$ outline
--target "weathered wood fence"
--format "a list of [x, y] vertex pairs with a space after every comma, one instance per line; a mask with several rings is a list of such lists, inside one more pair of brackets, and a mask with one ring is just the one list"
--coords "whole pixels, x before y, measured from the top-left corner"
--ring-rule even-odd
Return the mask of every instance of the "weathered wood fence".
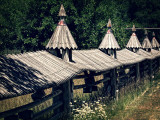
[[[48, 112], [53, 111], [53, 116], [48, 120], [54, 120], [65, 114], [67, 115], [70, 111], [70, 102], [73, 98], [73, 90], [83, 88], [84, 93], [87, 92], [97, 91], [97, 84], [103, 83], [105, 91], [115, 98], [118, 97], [117, 93], [116, 91], [126, 87], [127, 86], [131, 83], [139, 83], [137, 82], [142, 81], [147, 77], [150, 79], [152, 79], [154, 75], [158, 72], [159, 68], [160, 58], [156, 58], [152, 60], [145, 60], [139, 63], [137, 63], [129, 65], [124, 65], [114, 69], [109, 70], [104, 72], [84, 71], [84, 75], [77, 75], [74, 79], [81, 79], [83, 78], [85, 80], [85, 84], [79, 85], [74, 85], [73, 81], [74, 80], [72, 79], [64, 83], [57, 87], [52, 88], [52, 93], [46, 96], [41, 94], [44, 94], [44, 91], [37, 91], [37, 93], [32, 94], [32, 99], [33, 97], [34, 102], [3, 112], [0, 113], [0, 118], [4, 118], [4, 120], [17, 120], [21, 119], [26, 120], [35, 120], [39, 118]], [[31, 111], [30, 109], [48, 100], [50, 99], [54, 100], [51, 106], [37, 113], [33, 113], [32, 109]], [[103, 75], [103, 79], [101, 79], [97, 81], [95, 81], [94, 77], [99, 75]]]

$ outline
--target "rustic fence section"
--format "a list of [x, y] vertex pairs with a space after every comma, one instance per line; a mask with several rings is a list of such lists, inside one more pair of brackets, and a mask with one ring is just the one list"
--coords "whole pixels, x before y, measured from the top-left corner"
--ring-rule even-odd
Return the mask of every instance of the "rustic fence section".
[[[4, 120], [10, 120], [12, 117], [12, 120], [18, 120], [19, 118], [25, 120], [34, 120], [38, 119], [46, 113], [53, 111], [53, 116], [48, 120], [53, 120], [57, 119], [61, 116], [70, 112], [70, 108], [69, 104], [71, 100], [72, 102], [73, 96], [73, 89], [78, 89], [83, 88], [85, 93], [86, 92], [91, 92], [97, 90], [97, 84], [103, 83], [104, 87], [104, 89], [108, 95], [108, 92], [113, 98], [117, 97], [116, 99], [118, 100], [118, 91], [122, 89], [122, 88], [125, 89], [125, 87], [132, 83], [136, 84], [139, 81], [143, 80], [146, 75], [147, 77], [147, 75], [151, 78], [158, 72], [159, 68], [160, 58], [155, 58], [157, 59], [141, 61], [142, 62], [129, 65], [125, 65], [109, 70], [102, 72], [84, 71], [84, 75], [78, 75], [73, 79], [79, 79], [83, 78], [85, 80], [85, 84], [79, 85], [73, 85], [73, 80], [71, 79], [57, 87], [54, 87], [52, 93], [49, 95], [45, 96], [45, 95], [40, 99], [38, 99], [33, 102], [23, 106], [0, 113], [0, 118], [4, 118]], [[50, 99], [54, 100], [53, 101], [53, 104], [49, 107], [37, 113], [33, 113], [32, 109], [31, 111], [30, 109]], [[103, 79], [101, 79], [97, 81], [94, 80], [94, 77], [99, 75], [103, 75]]]
[[[32, 110], [30, 113], [28, 110], [46, 101], [50, 99], [53, 99], [62, 94], [62, 90], [57, 90], [55, 91], [51, 94], [46, 96], [41, 99], [35, 101], [31, 103], [18, 107], [14, 109], [13, 109], [3, 112], [0, 113], [0, 118], [4, 118], [6, 120], [10, 118], [9, 116], [18, 116], [17, 119], [20, 118], [26, 120], [33, 120], [37, 119], [43, 115], [47, 112], [54, 110], [60, 107], [64, 104], [63, 101], [59, 101], [54, 104], [51, 106], [35, 114], [33, 114]], [[24, 117], [19, 114], [25, 114], [25, 117], [23, 118]], [[12, 120], [14, 120], [13, 117]]]

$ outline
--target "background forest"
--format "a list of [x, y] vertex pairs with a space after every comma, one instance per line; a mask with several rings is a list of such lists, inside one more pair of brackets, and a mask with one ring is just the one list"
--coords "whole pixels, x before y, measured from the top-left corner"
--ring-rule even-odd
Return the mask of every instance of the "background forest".
[[[81, 49], [98, 48], [99, 45], [105, 34], [107, 30], [106, 24], [107, 24], [109, 18], [111, 19], [113, 28], [113, 32], [122, 49], [128, 41], [131, 34], [131, 30], [127, 30], [124, 28], [132, 27], [134, 23], [137, 27], [160, 27], [160, 0], [0, 0], [0, 51], [9, 50], [22, 50], [29, 51], [45, 49], [45, 46], [49, 40], [59, 20], [58, 13], [62, 2], [67, 13], [66, 22], [80, 50]], [[137, 34], [141, 42], [144, 37], [144, 30], [137, 30]], [[155, 30], [157, 40], [159, 41], [160, 35], [160, 31]], [[149, 38], [152, 39], [152, 31], [149, 31]]]

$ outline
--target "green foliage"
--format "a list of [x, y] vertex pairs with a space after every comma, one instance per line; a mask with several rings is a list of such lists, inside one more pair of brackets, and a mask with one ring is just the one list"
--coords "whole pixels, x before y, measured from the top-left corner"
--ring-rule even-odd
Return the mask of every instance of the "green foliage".
[[[157, 0], [153, 1], [149, 0], [120, 0], [122, 1], [116, 0], [117, 1], [104, 0], [98, 1], [100, 0], [79, 0], [81, 1], [73, 0], [61, 0], [63, 1], [51, 0], [0, 0], [0, 46], [0, 50], [9, 49], [23, 49], [29, 51], [31, 50], [44, 49], [52, 34], [57, 24], [59, 19], [58, 14], [61, 2], [63, 4], [67, 14], [66, 21], [69, 28], [74, 38], [78, 45], [79, 49], [98, 48], [100, 43], [107, 31], [106, 25], [110, 17], [113, 27], [113, 32], [118, 42], [122, 48], [125, 46], [130, 36], [130, 32], [124, 28], [128, 27], [132, 27], [133, 23], [136, 24], [136, 27], [157, 27], [160, 25], [160, 21], [159, 17], [160, 9], [159, 11], [160, 4]], [[143, 31], [138, 34], [138, 38], [143, 38]], [[149, 34], [150, 39], [152, 34]]]

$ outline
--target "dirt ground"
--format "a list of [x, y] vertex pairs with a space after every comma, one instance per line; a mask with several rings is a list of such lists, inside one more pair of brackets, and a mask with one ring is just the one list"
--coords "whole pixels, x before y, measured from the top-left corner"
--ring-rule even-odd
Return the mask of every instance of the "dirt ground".
[[127, 106], [126, 107], [124, 111], [122, 111], [112, 119], [115, 120], [160, 120], [160, 80], [159, 80], [154, 83], [153, 87], [150, 88], [145, 91], [141, 96], [136, 99], [130, 104]]

